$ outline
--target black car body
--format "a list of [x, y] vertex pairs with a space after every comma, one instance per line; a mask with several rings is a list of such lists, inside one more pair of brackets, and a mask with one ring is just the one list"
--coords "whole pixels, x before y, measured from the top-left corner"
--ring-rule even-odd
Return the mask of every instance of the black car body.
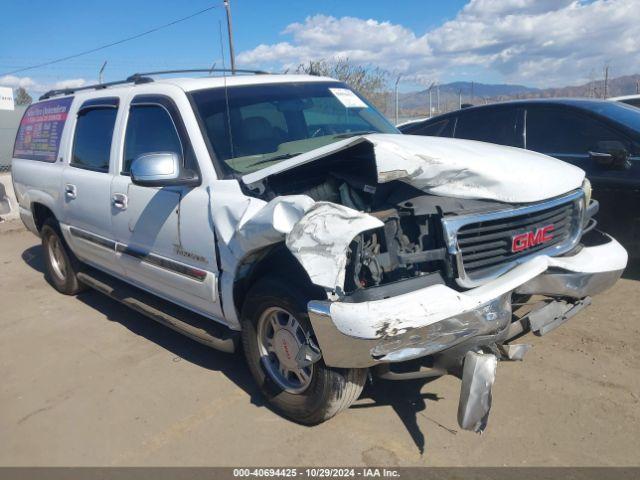
[[602, 228], [620, 239], [633, 257], [640, 257], [640, 109], [622, 103], [588, 99], [537, 99], [512, 101], [502, 103], [466, 108], [418, 122], [402, 125], [398, 128], [405, 134], [461, 138], [500, 144], [533, 150], [566, 161], [582, 168], [593, 185], [594, 196], [600, 203], [599, 223]]

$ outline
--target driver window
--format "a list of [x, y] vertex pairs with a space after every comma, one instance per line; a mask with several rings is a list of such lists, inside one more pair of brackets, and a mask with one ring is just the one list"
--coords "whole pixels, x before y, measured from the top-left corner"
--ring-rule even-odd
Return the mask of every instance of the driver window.
[[156, 152], [174, 152], [184, 158], [183, 151], [179, 137], [173, 122], [166, 109], [158, 105], [132, 105], [130, 111], [125, 136], [124, 161], [122, 173], [126, 174], [130, 173], [131, 164], [136, 157], [142, 154]]

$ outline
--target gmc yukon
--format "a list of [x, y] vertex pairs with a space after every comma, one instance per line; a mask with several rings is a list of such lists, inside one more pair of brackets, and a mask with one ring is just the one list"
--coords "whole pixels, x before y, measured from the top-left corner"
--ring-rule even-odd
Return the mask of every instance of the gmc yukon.
[[616, 240], [594, 228], [597, 205], [582, 169], [538, 153], [474, 141], [401, 135], [367, 100], [332, 78], [251, 73], [193, 78], [167, 78], [158, 73], [132, 75], [126, 81], [49, 92], [25, 111], [16, 140], [12, 172], [22, 222], [42, 239], [48, 280], [61, 293], [74, 295], [89, 286], [200, 342], [229, 353], [242, 348], [253, 376], [269, 403], [285, 416], [303, 424], [318, 424], [345, 409], [358, 398], [367, 379], [399, 380], [454, 375], [462, 379], [457, 418], [462, 428], [481, 432], [486, 427], [498, 360], [521, 360], [530, 345], [511, 341], [529, 331], [543, 336], [589, 305], [590, 298], [615, 284], [627, 264], [627, 253]]

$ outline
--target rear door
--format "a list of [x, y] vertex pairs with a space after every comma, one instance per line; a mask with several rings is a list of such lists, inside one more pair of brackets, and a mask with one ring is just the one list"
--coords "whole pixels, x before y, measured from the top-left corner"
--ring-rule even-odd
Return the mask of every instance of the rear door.
[[131, 100], [123, 127], [124, 136], [122, 140], [119, 171], [112, 184], [111, 196], [114, 200], [112, 215], [113, 229], [117, 243], [117, 260], [124, 270], [129, 281], [155, 294], [203, 314], [216, 317], [222, 317], [217, 286], [218, 274], [213, 226], [209, 217], [209, 195], [206, 187], [151, 187], [135, 185], [131, 182], [130, 171], [133, 160], [141, 154], [156, 152], [174, 152], [182, 158], [187, 168], [198, 171], [198, 166], [184, 122], [174, 101], [166, 95], [140, 94]]
[[522, 148], [524, 146], [523, 131], [523, 109], [517, 106], [511, 107], [487, 108], [483, 107], [460, 112], [455, 127], [454, 137], [458, 138], [474, 140], [497, 144]]
[[112, 141], [120, 102], [118, 97], [105, 97], [84, 101], [74, 113], [73, 137], [65, 154], [67, 159], [62, 175], [63, 216], [62, 223], [73, 251], [84, 261], [113, 273], [122, 273], [115, 262], [115, 244], [112, 233], [111, 222], [111, 193], [112, 169], [110, 160], [114, 154], [114, 150]]

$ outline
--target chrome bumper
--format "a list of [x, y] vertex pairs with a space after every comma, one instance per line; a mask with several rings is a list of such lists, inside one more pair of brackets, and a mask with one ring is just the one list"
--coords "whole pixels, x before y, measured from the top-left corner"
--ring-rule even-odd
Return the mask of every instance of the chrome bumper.
[[[384, 363], [401, 362], [441, 352], [474, 337], [503, 333], [511, 320], [511, 293], [539, 294], [547, 296], [579, 299], [600, 293], [610, 287], [620, 278], [627, 261], [626, 251], [612, 238], [601, 234], [605, 240], [603, 244], [583, 248], [572, 257], [535, 257], [485, 285], [461, 293], [443, 285], [435, 285], [387, 299], [360, 303], [313, 301], [308, 304], [309, 315], [325, 364], [335, 367], [362, 368]], [[554, 314], [555, 309], [540, 310], [538, 321], [542, 324], [552, 324], [557, 318], [545, 318]]]

